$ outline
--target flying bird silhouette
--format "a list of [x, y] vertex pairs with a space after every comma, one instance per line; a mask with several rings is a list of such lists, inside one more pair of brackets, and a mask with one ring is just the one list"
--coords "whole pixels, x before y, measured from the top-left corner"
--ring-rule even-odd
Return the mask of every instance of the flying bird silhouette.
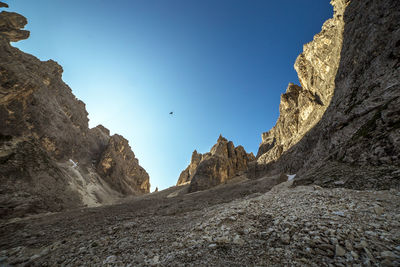
[[168, 114], [173, 115], [173, 111], [172, 111]]

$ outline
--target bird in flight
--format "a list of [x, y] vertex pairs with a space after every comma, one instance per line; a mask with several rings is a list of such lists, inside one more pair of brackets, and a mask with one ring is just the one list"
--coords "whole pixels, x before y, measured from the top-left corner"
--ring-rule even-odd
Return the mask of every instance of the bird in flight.
[[173, 111], [172, 111], [168, 114], [173, 115]]

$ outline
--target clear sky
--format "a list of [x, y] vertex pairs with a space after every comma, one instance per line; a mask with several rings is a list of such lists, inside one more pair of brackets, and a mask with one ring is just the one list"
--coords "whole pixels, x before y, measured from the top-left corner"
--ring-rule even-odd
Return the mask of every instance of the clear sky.
[[157, 185], [161, 190], [175, 184], [181, 171], [188, 165], [193, 149], [202, 153], [207, 152], [221, 134], [236, 145], [243, 145], [248, 152], [257, 153], [262, 133], [273, 127], [278, 117], [280, 96], [285, 90], [289, 82], [299, 83], [293, 65], [304, 44], [312, 40], [313, 36], [319, 32], [324, 21], [332, 16], [333, 11], [328, 0], [118, 0], [111, 1], [99, 0], [20, 0], [6, 1], [10, 6], [9, 10], [20, 13], [28, 18], [27, 29], [31, 31], [31, 38], [13, 44], [43, 60], [53, 59], [64, 67], [63, 80], [70, 86], [76, 96], [86, 103], [91, 127], [101, 124], [128, 139], [139, 162], [149, 173], [153, 191]]

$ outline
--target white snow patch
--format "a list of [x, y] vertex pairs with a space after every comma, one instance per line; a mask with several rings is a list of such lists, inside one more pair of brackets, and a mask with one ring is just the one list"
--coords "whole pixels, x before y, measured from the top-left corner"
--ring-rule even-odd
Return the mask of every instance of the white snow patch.
[[294, 179], [296, 175], [297, 174], [287, 174], [288, 178], [288, 181], [290, 181]]
[[69, 159], [69, 162], [72, 163], [73, 167], [76, 168], [77, 167], [77, 163], [76, 163], [71, 159]]
[[90, 207], [95, 207], [100, 205], [109, 204], [113, 204], [119, 199], [123, 197], [121, 194], [114, 190], [91, 168], [87, 168], [83, 172], [80, 168], [76, 168], [77, 164], [70, 159], [69, 161], [63, 163], [59, 163], [59, 165], [64, 171], [68, 180], [70, 188], [74, 191], [79, 193], [81, 197], [82, 203]]

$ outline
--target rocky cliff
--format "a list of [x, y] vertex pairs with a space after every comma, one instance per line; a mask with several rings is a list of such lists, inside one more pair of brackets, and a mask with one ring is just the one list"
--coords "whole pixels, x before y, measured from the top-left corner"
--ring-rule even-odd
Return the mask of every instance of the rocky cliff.
[[269, 131], [262, 134], [262, 139], [257, 156], [257, 160], [259, 164], [265, 164], [275, 161], [286, 151], [301, 140], [304, 135], [319, 121], [330, 103], [334, 90], [335, 85], [334, 81], [339, 66], [342, 43], [342, 35], [344, 24], [343, 19], [343, 15], [346, 5], [345, 1], [333, 1], [334, 9], [334, 16], [323, 24], [321, 32], [315, 35], [313, 41], [303, 46], [303, 53], [298, 56], [294, 66], [297, 72], [301, 86], [290, 83], [287, 88], [286, 93], [282, 94], [279, 109], [280, 115], [275, 126]]
[[400, 4], [397, 0], [379, 1], [363, 1], [331, 0], [335, 10], [334, 17], [324, 24], [321, 33], [317, 34], [313, 41], [304, 47], [304, 51], [296, 61], [295, 65], [302, 87], [289, 85], [287, 92], [281, 97], [280, 116], [275, 127], [267, 133], [263, 134], [256, 166], [253, 174], [257, 177], [267, 174], [285, 172], [298, 173], [295, 184], [305, 184], [314, 183], [326, 186], [342, 186], [359, 189], [366, 188], [386, 189], [400, 186], [400, 114]]
[[85, 204], [92, 205], [111, 202], [115, 199], [127, 194], [149, 193], [149, 176], [139, 164], [127, 141], [119, 135], [110, 136], [109, 131], [101, 125], [89, 130], [85, 104], [74, 96], [71, 90], [62, 80], [62, 67], [52, 60], [44, 62], [11, 46], [9, 42], [15, 42], [29, 37], [29, 32], [22, 29], [28, 21], [19, 14], [2, 11], [0, 16], [0, 164], [1, 216], [21, 215], [27, 212], [53, 211]]
[[183, 171], [181, 173], [177, 182], [176, 186], [187, 184], [191, 182], [199, 164], [202, 160], [203, 159], [203, 155], [202, 154], [197, 152], [197, 150], [194, 150], [192, 154], [191, 161], [187, 168]]
[[210, 152], [203, 154], [198, 153], [196, 150], [193, 152], [191, 162], [187, 168], [182, 172], [177, 183], [179, 185], [190, 183], [189, 192], [192, 192], [207, 189], [225, 182], [230, 179], [247, 171], [249, 162], [255, 159], [254, 155], [251, 153], [247, 153], [242, 146], [235, 147], [232, 141], [229, 141], [221, 135], [218, 139], [216, 144], [211, 148]]

